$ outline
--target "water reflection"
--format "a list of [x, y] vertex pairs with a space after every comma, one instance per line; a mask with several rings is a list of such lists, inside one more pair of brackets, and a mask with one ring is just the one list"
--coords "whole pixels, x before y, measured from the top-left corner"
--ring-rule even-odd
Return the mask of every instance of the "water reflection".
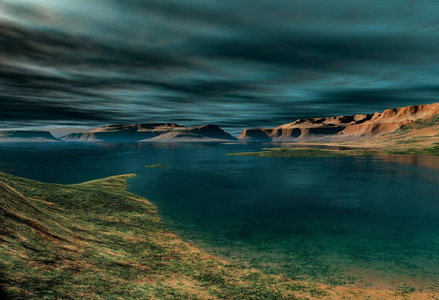
[[431, 155], [392, 155], [390, 156], [384, 156], [380, 157], [381, 160], [387, 162], [397, 163], [401, 163], [431, 168], [439, 169], [439, 156]]
[[[438, 200], [439, 161], [437, 156], [414, 155], [371, 157], [295, 158], [288, 159], [276, 158], [228, 156], [227, 153], [259, 150], [268, 145], [254, 144], [139, 143], [115, 144], [60, 143], [55, 145], [33, 144], [0, 145], [0, 171], [39, 180], [62, 183], [74, 183], [119, 174], [136, 173], [137, 177], [130, 179], [128, 189], [144, 196], [156, 204], [166, 225], [185, 239], [232, 260], [257, 267], [269, 272], [288, 274], [291, 278], [330, 283], [354, 282], [357, 286], [378, 288], [391, 286], [396, 289], [401, 282], [420, 288], [439, 287], [439, 205]], [[144, 166], [161, 163], [169, 167], [151, 169]]]

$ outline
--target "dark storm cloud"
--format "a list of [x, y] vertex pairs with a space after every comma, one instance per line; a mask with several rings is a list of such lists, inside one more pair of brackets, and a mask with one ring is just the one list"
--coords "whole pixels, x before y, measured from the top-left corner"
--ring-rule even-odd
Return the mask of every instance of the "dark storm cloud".
[[438, 2], [429, 0], [409, 1], [392, 0], [386, 1], [303, 1], [222, 0], [196, 1], [101, 0], [89, 1], [24, 0], [8, 1], [0, 1], [0, 127], [14, 127], [62, 125], [95, 125], [120, 122], [178, 122], [186, 124], [215, 123], [230, 128], [278, 125], [302, 117], [375, 111], [398, 106], [438, 101], [439, 29]]
[[33, 125], [38, 125], [38, 121], [42, 121], [49, 120], [54, 121], [63, 122], [66, 120], [87, 121], [110, 121], [105, 114], [100, 114], [95, 111], [89, 111], [82, 106], [81, 108], [76, 108], [72, 105], [66, 105], [56, 102], [31, 100], [20, 97], [7, 96], [0, 99], [0, 119], [5, 123], [18, 124], [22, 124], [29, 121], [34, 122]]
[[[351, 90], [347, 89], [324, 92], [314, 102], [315, 104], [326, 105], [327, 115], [333, 115], [338, 113], [336, 112], [345, 109], [354, 113], [373, 112], [382, 110], [376, 107], [384, 107], [391, 108], [396, 107], [395, 103], [400, 106], [406, 106], [416, 104], [437, 102], [438, 100], [439, 86], [434, 85], [432, 86], [400, 87], [396, 88], [356, 89]], [[362, 110], [357, 109], [361, 106]]]

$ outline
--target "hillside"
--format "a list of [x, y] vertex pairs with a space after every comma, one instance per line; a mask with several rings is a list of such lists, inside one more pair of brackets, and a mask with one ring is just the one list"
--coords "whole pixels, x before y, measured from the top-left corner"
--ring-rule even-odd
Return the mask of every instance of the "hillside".
[[46, 131], [34, 131], [14, 130], [7, 131], [0, 131], [0, 143], [3, 142], [56, 142], [57, 140], [50, 132]]
[[64, 141], [100, 142], [152, 142], [156, 141], [161, 142], [206, 142], [225, 141], [236, 140], [234, 137], [224, 131], [216, 125], [206, 125], [190, 127], [183, 126], [173, 123], [160, 123], [158, 124], [141, 124], [113, 125], [103, 126], [88, 132], [82, 133], [73, 133], [61, 138]]
[[118, 176], [74, 185], [47, 184], [0, 173], [0, 264], [1, 268], [0, 285], [12, 299], [79, 299], [110, 298], [133, 299], [343, 299], [429, 299], [435, 295], [408, 291], [395, 292], [372, 290], [356, 290], [298, 282], [277, 276], [266, 275], [256, 270], [232, 264], [209, 255], [182, 241], [163, 226], [153, 205], [144, 199], [126, 191], [126, 180], [133, 175]]
[[284, 143], [281, 148], [263, 148], [262, 151], [252, 152], [230, 153], [230, 155], [258, 156], [269, 157], [323, 157], [346, 156], [383, 156], [399, 154], [414, 154], [439, 155], [439, 115], [435, 115], [432, 119], [425, 119], [418, 120], [411, 124], [403, 127], [392, 132], [379, 135], [369, 136], [367, 138], [338, 140], [337, 139], [317, 140], [306, 140], [293, 143]]
[[371, 114], [362, 114], [345, 116], [299, 119], [291, 123], [286, 124], [273, 128], [251, 129], [245, 129], [238, 138], [244, 141], [253, 141], [262, 142], [273, 141], [280, 142], [303, 141], [342, 141], [368, 139], [374, 137], [394, 132], [398, 130], [408, 130], [417, 123], [422, 122], [427, 123], [431, 120], [436, 120], [439, 114], [439, 103], [419, 105], [383, 110], [383, 112], [378, 112]]

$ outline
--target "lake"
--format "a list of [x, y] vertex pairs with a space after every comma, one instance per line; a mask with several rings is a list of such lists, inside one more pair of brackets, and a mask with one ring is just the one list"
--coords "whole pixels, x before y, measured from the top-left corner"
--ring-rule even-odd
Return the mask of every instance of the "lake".
[[[185, 240], [216, 255], [246, 266], [256, 267], [266, 272], [285, 275], [293, 279], [378, 289], [439, 291], [439, 157], [410, 155], [377, 157], [281, 158], [227, 156], [233, 152], [256, 151], [268, 145], [250, 144], [218, 144], [214, 143], [196, 144], [110, 144], [56, 143], [22, 144], [0, 144], [0, 171], [37, 180], [60, 183], [76, 183], [118, 174], [137, 173], [136, 177], [129, 180], [129, 190], [145, 197], [157, 206], [161, 217], [166, 226]], [[153, 164], [167, 164], [161, 168], [145, 168]]]

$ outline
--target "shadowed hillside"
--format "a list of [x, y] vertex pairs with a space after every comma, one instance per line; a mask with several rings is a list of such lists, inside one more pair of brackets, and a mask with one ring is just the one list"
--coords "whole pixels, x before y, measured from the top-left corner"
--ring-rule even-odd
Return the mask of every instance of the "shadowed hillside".
[[11, 131], [0, 131], [0, 142], [21, 142], [26, 141], [39, 142], [53, 142], [58, 140], [49, 132], [47, 131], [39, 131], [35, 130], [35, 131], [13, 130], [9, 130]]
[[85, 133], [73, 133], [60, 138], [65, 141], [72, 141], [91, 142], [95, 141], [102, 142], [152, 142], [156, 141], [161, 142], [205, 142], [228, 141], [236, 139], [215, 125], [206, 125], [191, 127], [187, 127], [172, 123], [165, 123], [161, 124], [139, 124], [113, 125], [103, 126]]

